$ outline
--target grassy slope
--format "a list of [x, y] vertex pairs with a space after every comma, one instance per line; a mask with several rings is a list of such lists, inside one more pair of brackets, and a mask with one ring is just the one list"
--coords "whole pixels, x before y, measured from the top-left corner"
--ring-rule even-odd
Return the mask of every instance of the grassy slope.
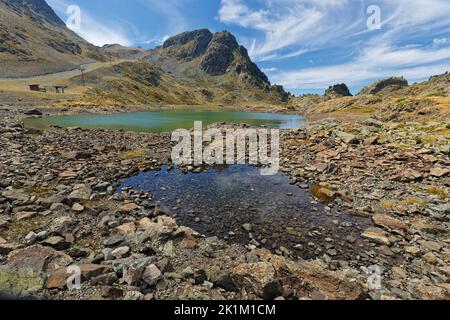
[[[83, 98], [79, 98], [73, 101], [74, 104], [116, 105], [137, 104], [163, 104], [186, 105], [215, 105], [219, 104], [228, 105], [256, 106], [280, 103], [278, 95], [274, 92], [254, 87], [243, 82], [230, 75], [226, 75], [218, 77], [209, 76], [195, 77], [185, 69], [185, 77], [180, 77], [164, 71], [156, 65], [150, 62], [138, 61], [133, 62], [129, 61], [102, 68], [86, 74], [88, 88], [85, 92]], [[80, 83], [80, 77], [74, 77], [69, 82], [70, 87]]]
[[15, 78], [50, 73], [72, 69], [83, 63], [90, 62], [97, 60], [104, 60], [105, 56], [95, 47], [82, 39], [63, 25], [48, 22], [44, 20], [40, 21], [19, 13], [7, 7], [4, 3], [0, 2], [0, 37], [2, 40], [0, 54], [0, 78], [13, 77]]
[[439, 120], [450, 121], [450, 74], [435, 77], [428, 81], [410, 86], [393, 92], [383, 92], [373, 95], [364, 95], [352, 97], [345, 97], [327, 100], [326, 98], [315, 95], [309, 95], [291, 99], [289, 106], [290, 109], [313, 116], [320, 114], [324, 114], [337, 117], [365, 117], [372, 116], [387, 121], [391, 120], [402, 121], [417, 120], [428, 121]]

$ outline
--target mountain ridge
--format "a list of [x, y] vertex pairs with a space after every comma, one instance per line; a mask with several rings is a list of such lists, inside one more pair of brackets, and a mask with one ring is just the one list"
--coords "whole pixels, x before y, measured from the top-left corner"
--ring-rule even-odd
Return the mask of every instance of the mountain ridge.
[[0, 47], [0, 78], [10, 77], [17, 78], [66, 71], [75, 68], [81, 64], [97, 61], [106, 61], [106, 55], [97, 48], [67, 28], [65, 24], [44, 0], [0, 0]]

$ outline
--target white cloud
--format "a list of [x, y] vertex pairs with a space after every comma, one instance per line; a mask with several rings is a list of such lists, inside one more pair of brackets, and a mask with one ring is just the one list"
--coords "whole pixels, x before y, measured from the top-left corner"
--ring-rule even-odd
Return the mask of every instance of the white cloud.
[[441, 49], [437, 51], [421, 49], [400, 48], [400, 49], [385, 47], [381, 49], [366, 50], [354, 61], [342, 64], [322, 67], [308, 68], [287, 72], [280, 72], [272, 75], [272, 80], [289, 88], [308, 89], [322, 89], [336, 83], [340, 83], [344, 82], [349, 85], [358, 85], [363, 82], [370, 80], [374, 80], [394, 76], [403, 76], [412, 81], [420, 81], [432, 75], [443, 73], [449, 70], [450, 56], [450, 48]]
[[[129, 46], [133, 43], [121, 29], [117, 24], [114, 20], [109, 24], [103, 23], [97, 20], [81, 7], [81, 21], [80, 30], [73, 30], [79, 35], [89, 42], [100, 47], [106, 44], [120, 44], [125, 46]], [[66, 13], [66, 9], [72, 4], [62, 0], [47, 0], [49, 4], [54, 9], [62, 13]]]
[[433, 39], [433, 46], [438, 47], [449, 45], [450, 45], [450, 38], [435, 38], [437, 39]]
[[278, 69], [274, 67], [270, 68], [262, 68], [262, 71], [266, 73], [272, 73], [278, 71]]
[[[223, 23], [237, 25], [254, 31], [255, 37], [252, 41], [250, 53], [256, 61], [268, 61], [296, 57], [312, 51], [321, 50], [325, 52], [334, 46], [342, 48], [348, 55], [349, 62], [326, 66], [312, 67], [304, 67], [299, 70], [279, 71], [271, 74], [271, 81], [285, 85], [289, 88], [314, 89], [321, 89], [338, 82], [346, 82], [351, 85], [358, 85], [364, 82], [385, 77], [403, 75], [412, 81], [421, 80], [431, 75], [447, 71], [450, 58], [450, 40], [447, 36], [450, 32], [450, 0], [362, 0], [358, 1], [346, 0], [256, 0], [252, 2], [240, 0], [222, 0], [218, 18]], [[382, 29], [375, 31], [368, 30], [366, 23], [368, 18], [367, 9], [368, 5], [377, 5], [381, 8]], [[329, 50], [331, 59], [335, 58]], [[258, 4], [252, 7], [249, 3]]]
[[252, 9], [241, 0], [222, 0], [218, 18], [222, 23], [232, 24], [262, 32], [264, 36], [264, 41], [257, 41], [250, 51], [251, 56], [257, 60], [271, 60], [288, 58], [300, 55], [321, 45], [328, 44], [334, 39], [345, 37], [352, 34], [351, 29], [362, 22], [358, 18], [350, 24], [346, 23], [354, 17], [354, 10], [342, 10], [348, 2], [347, 0], [324, 0], [320, 1], [308, 0], [275, 0], [259, 1], [264, 6], [260, 9]]
[[108, 26], [97, 22], [86, 14], [82, 14], [81, 30], [75, 31], [86, 40], [91, 43], [98, 46], [102, 46], [106, 44], [120, 44], [124, 46], [132, 46], [132, 41], [125, 36], [120, 30], [115, 30]]

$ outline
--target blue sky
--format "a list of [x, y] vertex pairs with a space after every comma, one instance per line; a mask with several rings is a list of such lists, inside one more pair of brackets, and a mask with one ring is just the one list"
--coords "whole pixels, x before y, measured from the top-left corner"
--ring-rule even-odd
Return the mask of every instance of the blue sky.
[[[247, 47], [252, 58], [269, 77], [273, 83], [281, 84], [294, 93], [321, 93], [330, 85], [343, 82], [348, 84], [353, 93], [375, 80], [392, 76], [404, 76], [411, 82], [422, 81], [430, 76], [450, 70], [450, 0], [127, 0], [46, 0], [64, 21], [68, 18], [67, 9], [68, 5], [78, 5], [81, 9], [81, 29], [76, 32], [94, 44], [120, 43], [124, 45], [151, 48], [159, 44], [167, 37], [184, 31], [205, 28], [215, 31], [228, 30], [234, 34], [240, 43]], [[379, 12], [381, 21], [377, 28], [373, 28], [373, 16]]]

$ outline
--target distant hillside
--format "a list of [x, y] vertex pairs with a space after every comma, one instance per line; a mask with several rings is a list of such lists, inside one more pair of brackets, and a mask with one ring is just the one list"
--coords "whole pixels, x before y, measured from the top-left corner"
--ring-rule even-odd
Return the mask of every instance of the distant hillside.
[[[306, 95], [292, 98], [289, 103], [289, 108], [298, 112], [311, 115], [320, 114], [328, 114], [334, 116], [371, 116], [376, 117], [382, 120], [397, 121], [402, 120], [414, 120], [421, 119], [425, 121], [442, 120], [450, 121], [450, 74], [448, 73], [431, 77], [428, 81], [411, 85], [403, 78], [390, 78], [377, 81], [363, 89], [358, 95], [354, 97], [341, 95], [341, 96], [336, 95], [331, 100], [329, 96], [311, 95]], [[331, 88], [344, 85], [338, 85]]]
[[100, 50], [83, 39], [67, 28], [64, 23], [44, 0], [0, 0], [0, 56], [0, 77], [23, 77], [72, 69], [81, 64], [97, 60], [105, 60], [105, 55]]
[[[116, 44], [106, 45], [100, 48], [89, 43], [67, 28], [65, 24], [55, 13], [45, 0], [0, 0], [0, 78], [20, 78], [53, 73], [75, 69], [80, 65], [91, 62], [106, 62], [86, 72], [84, 82], [77, 76], [52, 78], [52, 82], [40, 79], [51, 86], [58, 84], [69, 85], [67, 92], [83, 103], [107, 104], [137, 104], [164, 103], [177, 104], [272, 105], [285, 104], [290, 97], [281, 86], [273, 86], [266, 76], [250, 58], [246, 49], [240, 45], [232, 34], [226, 31], [213, 34], [205, 29], [182, 33], [167, 39], [162, 46], [148, 51], [137, 48], [129, 48]], [[21, 83], [16, 90], [27, 90], [27, 85]]]
[[[119, 58], [131, 60], [88, 73], [85, 77], [87, 84], [90, 88], [86, 93], [82, 102], [100, 104], [144, 104], [148, 103], [194, 105], [272, 105], [285, 104], [290, 97], [281, 86], [272, 86], [267, 77], [250, 59], [246, 49], [238, 44], [234, 36], [226, 31], [214, 34], [206, 29], [183, 33], [169, 38], [162, 46], [148, 51], [123, 47], [119, 45], [109, 45], [102, 47], [102, 51]], [[72, 80], [73, 84], [81, 83], [78, 77]]]
[[111, 44], [107, 45], [104, 45], [100, 50], [105, 53], [112, 56], [114, 58], [122, 59], [135, 60], [140, 59], [146, 56], [147, 52], [143, 49], [137, 48], [131, 48], [123, 46], [119, 44]]

